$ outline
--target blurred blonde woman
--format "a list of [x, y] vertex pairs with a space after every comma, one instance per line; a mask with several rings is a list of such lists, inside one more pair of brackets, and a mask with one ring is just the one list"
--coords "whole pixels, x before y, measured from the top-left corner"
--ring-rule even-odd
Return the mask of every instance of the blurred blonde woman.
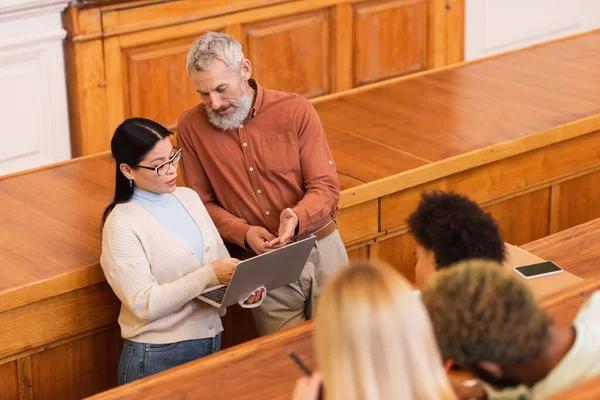
[[322, 382], [324, 388], [324, 397], [328, 400], [437, 400], [456, 399], [442, 365], [442, 361], [426, 310], [418, 298], [412, 294], [412, 288], [402, 276], [387, 265], [363, 262], [352, 265], [338, 272], [328, 283], [320, 296], [314, 332], [317, 356], [320, 372], [312, 377], [298, 380], [293, 400], [315, 400], [319, 398], [319, 389]]

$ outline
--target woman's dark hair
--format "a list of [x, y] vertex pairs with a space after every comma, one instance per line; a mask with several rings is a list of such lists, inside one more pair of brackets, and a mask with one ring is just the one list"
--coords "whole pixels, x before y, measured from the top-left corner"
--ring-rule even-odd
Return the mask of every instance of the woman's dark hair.
[[158, 142], [172, 134], [169, 130], [156, 122], [142, 118], [130, 118], [121, 123], [116, 129], [111, 141], [111, 151], [116, 164], [115, 192], [113, 201], [105, 210], [102, 219], [102, 227], [108, 216], [117, 204], [129, 202], [133, 195], [133, 188], [128, 180], [120, 169], [120, 164], [125, 163], [133, 169], [143, 160], [147, 153], [153, 149]]
[[476, 203], [464, 196], [450, 192], [436, 192], [424, 193], [416, 210], [406, 220], [410, 232], [419, 244], [426, 249], [433, 252], [438, 269], [447, 267], [460, 261], [476, 258], [493, 260], [499, 263], [503, 262], [505, 258], [505, 248], [496, 222], [489, 213], [485, 213]]

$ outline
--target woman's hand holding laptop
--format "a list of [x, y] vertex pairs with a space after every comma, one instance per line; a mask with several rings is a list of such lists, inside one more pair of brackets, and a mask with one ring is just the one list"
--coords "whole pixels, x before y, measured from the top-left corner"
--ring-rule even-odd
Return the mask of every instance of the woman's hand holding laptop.
[[[236, 267], [240, 262], [240, 260], [233, 258], [223, 258], [211, 262], [211, 266], [218, 280], [220, 285], [228, 285], [231, 280]], [[259, 288], [252, 292], [244, 302], [244, 304], [254, 304], [260, 302], [265, 289]]]
[[240, 260], [233, 258], [223, 258], [210, 262], [211, 266], [220, 284], [224, 285], [228, 285], [238, 264], [239, 264]]

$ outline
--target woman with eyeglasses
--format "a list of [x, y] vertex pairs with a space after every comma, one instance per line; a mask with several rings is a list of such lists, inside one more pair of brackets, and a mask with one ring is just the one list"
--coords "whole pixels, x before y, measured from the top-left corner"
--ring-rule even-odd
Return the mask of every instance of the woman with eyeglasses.
[[[207, 288], [221, 284], [228, 284], [239, 261], [230, 257], [199, 196], [191, 189], [176, 186], [178, 164], [182, 150], [172, 145], [169, 137], [172, 133], [156, 122], [141, 118], [133, 118], [125, 121], [117, 128], [111, 142], [112, 155], [116, 163], [115, 199], [105, 210], [102, 220], [103, 227], [101, 265], [108, 282], [122, 303], [119, 319], [124, 344], [118, 368], [118, 383], [124, 384], [213, 353], [220, 349], [222, 325], [219, 310], [196, 298]], [[262, 302], [262, 290], [257, 290], [248, 297], [244, 304], [254, 307]]]

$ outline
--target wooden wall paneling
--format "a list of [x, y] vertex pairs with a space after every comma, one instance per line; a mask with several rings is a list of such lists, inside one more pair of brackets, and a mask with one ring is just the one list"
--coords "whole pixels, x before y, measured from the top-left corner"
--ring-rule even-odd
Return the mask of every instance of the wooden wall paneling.
[[310, 98], [330, 93], [331, 69], [330, 63], [331, 51], [330, 13], [329, 9], [321, 9], [316, 11], [257, 22], [243, 25], [244, 45], [247, 57], [253, 65], [253, 75], [263, 87], [296, 93]]
[[19, 399], [19, 387], [17, 367], [17, 360], [9, 362], [0, 365], [0, 400], [14, 400]]
[[425, 69], [426, 63], [426, 46], [427, 40], [426, 17], [426, 0], [392, 0], [382, 1], [378, 0], [358, 3], [354, 5], [355, 15], [354, 25], [355, 29], [354, 43], [355, 53], [355, 85], [361, 85]]
[[[236, 23], [238, 24], [227, 25], [223, 30], [223, 32], [228, 34], [230, 35], [239, 42], [243, 47], [244, 38], [242, 26], [240, 23]], [[244, 53], [246, 50], [244, 47], [243, 49]]]
[[400, 272], [403, 276], [411, 282], [415, 283], [415, 258], [414, 254], [416, 247], [416, 242], [412, 236], [407, 232], [403, 233], [397, 234], [380, 238], [371, 246], [371, 258], [387, 262]]
[[100, 35], [101, 29], [101, 18], [99, 10], [88, 10], [84, 13], [78, 13], [73, 7], [69, 7], [63, 16], [63, 22], [69, 33], [69, 37], [65, 42], [65, 67], [66, 71], [72, 153], [74, 157], [84, 155], [93, 154], [106, 150], [109, 142], [107, 114], [108, 108], [103, 44], [101, 40], [83, 41], [78, 39], [79, 35]]
[[337, 220], [342, 240], [347, 245], [355, 241], [371, 239], [378, 235], [379, 215], [379, 205], [378, 200], [373, 200], [368, 202], [340, 210]]
[[107, 98], [109, 106], [107, 110], [107, 118], [108, 129], [106, 137], [107, 141], [104, 144], [104, 149], [108, 149], [110, 141], [115, 130], [125, 118], [126, 114], [126, 93], [125, 88], [128, 86], [126, 70], [126, 60], [123, 54], [119, 36], [115, 36], [104, 39], [105, 68], [106, 72]]
[[370, 258], [370, 247], [367, 243], [367, 245], [363, 245], [358, 247], [354, 247], [347, 250], [348, 255], [349, 259], [351, 262], [356, 261], [366, 260]]
[[77, 399], [87, 397], [110, 388], [117, 386], [117, 371], [122, 345], [119, 326], [114, 326], [108, 330], [78, 339], [31, 355], [31, 365], [33, 381], [33, 390], [34, 398], [47, 399]]
[[122, 53], [125, 61], [124, 70], [126, 74], [124, 87], [125, 105], [125, 117], [142, 117], [154, 120], [164, 125], [170, 130], [174, 130], [179, 117], [183, 111], [192, 107], [201, 101], [186, 71], [186, 63], [187, 55], [192, 44], [199, 35], [174, 39], [154, 44], [124, 49]]
[[549, 227], [550, 234], [553, 234], [559, 232], [560, 210], [560, 189], [561, 187], [560, 182], [551, 186], [550, 193], [550, 212], [549, 219], [550, 229]]
[[479, 203], [487, 202], [520, 192], [524, 192], [535, 186], [542, 188], [585, 170], [598, 167], [597, 154], [600, 154], [600, 131], [531, 151], [425, 183], [381, 198], [381, 231], [397, 230], [405, 226], [405, 220], [416, 207], [423, 191], [448, 190], [468, 194], [470, 198]]
[[77, 290], [4, 312], [0, 314], [0, 344], [0, 361], [19, 353], [33, 350], [48, 344], [112, 324], [117, 320], [121, 304], [107, 283], [105, 282]]
[[511, 198], [483, 207], [483, 210], [490, 213], [498, 222], [503, 240], [515, 245], [522, 245], [549, 235], [550, 195], [550, 188], [546, 188]]
[[17, 360], [18, 379], [19, 389], [19, 400], [29, 400], [34, 398], [33, 391], [33, 378], [32, 373], [31, 360], [30, 356], [25, 356], [18, 359]]
[[589, 174], [578, 177], [560, 184], [559, 216], [558, 229], [563, 230], [593, 219], [600, 217], [600, 170]]
[[332, 57], [332, 92], [336, 92], [348, 90], [354, 87], [354, 54], [353, 50], [354, 24], [354, 13], [352, 5], [348, 3], [340, 3], [334, 7], [332, 15], [333, 24]]
[[427, 60], [428, 68], [436, 68], [460, 62], [464, 60], [464, 36], [465, 14], [465, 0], [429, 0], [427, 9], [428, 17], [428, 51]]

